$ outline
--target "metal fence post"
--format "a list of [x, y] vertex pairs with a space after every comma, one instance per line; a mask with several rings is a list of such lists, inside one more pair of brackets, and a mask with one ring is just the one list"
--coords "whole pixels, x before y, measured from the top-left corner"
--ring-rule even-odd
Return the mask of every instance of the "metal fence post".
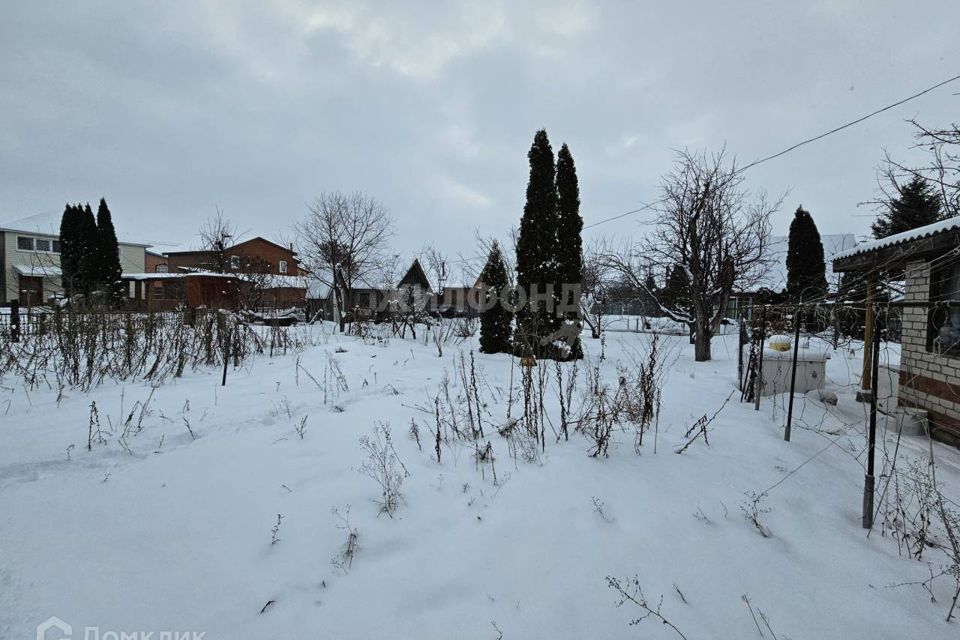
[[11, 341], [15, 343], [19, 342], [21, 330], [20, 319], [19, 300], [12, 300], [10, 304], [11, 315], [10, 318], [10, 329]]
[[784, 434], [784, 440], [789, 442], [791, 437], [792, 417], [793, 412], [796, 375], [800, 334], [800, 317], [802, 309], [802, 305], [798, 305], [794, 315], [795, 332], [792, 359], [792, 365], [790, 387], [790, 394], [788, 404], [788, 411]]

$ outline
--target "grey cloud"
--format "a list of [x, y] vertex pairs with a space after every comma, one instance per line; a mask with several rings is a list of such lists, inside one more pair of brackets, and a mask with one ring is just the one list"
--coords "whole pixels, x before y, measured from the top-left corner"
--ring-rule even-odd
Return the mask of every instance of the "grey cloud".
[[[535, 129], [545, 125], [555, 146], [568, 141], [578, 163], [586, 223], [631, 209], [656, 196], [657, 183], [678, 147], [727, 145], [744, 163], [782, 148], [957, 72], [955, 32], [960, 7], [938, 2], [884, 2], [734, 3], [426, 3], [29, 2], [4, 4], [0, 18], [0, 220], [62, 207], [63, 201], [107, 197], [126, 236], [176, 243], [192, 243], [198, 223], [218, 206], [242, 228], [267, 236], [286, 233], [314, 195], [325, 189], [361, 189], [380, 198], [401, 223], [396, 249], [408, 253], [427, 240], [469, 253], [474, 229], [503, 237], [520, 216], [526, 177], [526, 152]], [[945, 90], [750, 172], [749, 187], [792, 192], [776, 224], [782, 233], [796, 204], [810, 208], [823, 232], [865, 232], [869, 220], [856, 204], [874, 195], [874, 169], [885, 147], [906, 158], [911, 140], [904, 118], [915, 116], [937, 124], [956, 119], [956, 90]], [[610, 234], [641, 234], [634, 218], [596, 228]]]

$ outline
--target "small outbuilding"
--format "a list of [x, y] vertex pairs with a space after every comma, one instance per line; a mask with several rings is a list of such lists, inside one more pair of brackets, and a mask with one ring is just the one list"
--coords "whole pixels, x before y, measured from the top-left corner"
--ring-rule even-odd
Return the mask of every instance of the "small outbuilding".
[[206, 272], [192, 272], [188, 273], [123, 273], [122, 278], [127, 296], [127, 306], [132, 310], [142, 312], [169, 311], [181, 307], [196, 309], [201, 307], [214, 308], [235, 309], [239, 307], [243, 289], [250, 285], [237, 275]]
[[[941, 440], [960, 445], [960, 216], [857, 246], [834, 256], [833, 269], [837, 272], [852, 272], [866, 283], [866, 305], [867, 313], [865, 342], [869, 344], [872, 339], [874, 290], [882, 274], [901, 273], [904, 284], [903, 300], [893, 303], [901, 308], [902, 336], [897, 396], [899, 407], [912, 407], [926, 412], [931, 434]], [[869, 349], [865, 349], [861, 387], [870, 390], [872, 359]]]

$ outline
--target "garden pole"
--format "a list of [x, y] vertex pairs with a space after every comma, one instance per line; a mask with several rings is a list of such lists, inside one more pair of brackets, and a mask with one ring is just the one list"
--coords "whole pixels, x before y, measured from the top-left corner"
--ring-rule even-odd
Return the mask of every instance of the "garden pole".
[[760, 408], [761, 393], [763, 386], [763, 359], [764, 345], [766, 338], [766, 305], [762, 307], [761, 318], [759, 353], [757, 360], [755, 399], [755, 410], [759, 412]]
[[[873, 325], [872, 366], [870, 405], [870, 417], [869, 424], [867, 469], [864, 484], [862, 523], [863, 528], [872, 530], [873, 522], [874, 494], [875, 481], [874, 472], [874, 464], [876, 440], [877, 402], [877, 390], [878, 366], [880, 346], [880, 333], [879, 328]], [[873, 316], [874, 324], [876, 324], [876, 314], [874, 310]]]
[[795, 332], [792, 359], [790, 390], [788, 405], [787, 419], [784, 434], [784, 440], [789, 442], [791, 437], [792, 416], [793, 412], [796, 375], [800, 335], [800, 318], [802, 305], [798, 305], [794, 316]]
[[15, 343], [19, 342], [20, 336], [20, 330], [21, 328], [20, 323], [19, 300], [12, 300], [10, 304], [10, 309], [11, 313], [10, 320], [10, 329], [11, 341]]

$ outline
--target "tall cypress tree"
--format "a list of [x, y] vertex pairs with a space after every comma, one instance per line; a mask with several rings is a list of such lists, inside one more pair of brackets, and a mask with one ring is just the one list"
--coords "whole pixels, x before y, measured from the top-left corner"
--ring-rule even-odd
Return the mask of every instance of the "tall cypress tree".
[[519, 355], [533, 354], [541, 355], [550, 351], [541, 345], [541, 339], [553, 332], [559, 324], [555, 311], [550, 312], [544, 302], [531, 303], [531, 297], [544, 297], [548, 284], [557, 286], [557, 235], [558, 219], [554, 156], [545, 130], [540, 130], [536, 133], [528, 155], [530, 170], [525, 204], [516, 247], [517, 261], [517, 283], [526, 296], [527, 301], [517, 312], [518, 323], [515, 349]]
[[505, 266], [499, 245], [495, 241], [489, 253], [487, 261], [480, 277], [483, 288], [482, 292], [480, 322], [480, 350], [485, 353], [509, 353], [511, 349], [511, 327], [513, 314], [503, 303], [510, 290]]
[[920, 176], [915, 176], [907, 185], [899, 189], [899, 196], [891, 199], [886, 204], [886, 210], [880, 213], [876, 221], [872, 225], [872, 231], [875, 238], [883, 238], [940, 221], [944, 217], [939, 196], [928, 182]]
[[821, 238], [812, 216], [800, 206], [795, 213], [795, 217], [790, 226], [786, 263], [787, 269], [787, 294], [792, 301], [811, 300], [827, 293], [826, 268]]
[[558, 223], [557, 227], [558, 245], [558, 273], [563, 283], [579, 286], [582, 285], [583, 275], [582, 239], [583, 221], [579, 211], [580, 207], [578, 180], [574, 160], [567, 145], [563, 144], [557, 156], [556, 171], [556, 179], [558, 202]]
[[[567, 318], [577, 318], [579, 314], [579, 292], [582, 286], [583, 278], [582, 235], [583, 221], [579, 211], [580, 204], [578, 180], [574, 160], [568, 146], [564, 143], [557, 155], [556, 172], [556, 182], [558, 214], [557, 235], [557, 271], [560, 290], [558, 300], [569, 308], [578, 309], [568, 314]], [[582, 349], [578, 337], [571, 349], [571, 357], [582, 358]], [[562, 299], [565, 285], [567, 289], [566, 299]]]
[[78, 205], [67, 204], [61, 219], [60, 232], [60, 262], [62, 275], [61, 280], [64, 293], [68, 298], [76, 291], [79, 275], [78, 252], [79, 217], [81, 213]]
[[119, 283], [121, 276], [121, 267], [118, 242], [110, 211], [104, 198], [101, 198], [96, 216], [97, 234], [98, 280], [111, 296], [116, 296], [119, 291]]
[[88, 202], [80, 211], [78, 218], [77, 242], [75, 246], [77, 259], [77, 276], [75, 281], [79, 293], [90, 294], [98, 288], [100, 280], [99, 240], [95, 217]]

